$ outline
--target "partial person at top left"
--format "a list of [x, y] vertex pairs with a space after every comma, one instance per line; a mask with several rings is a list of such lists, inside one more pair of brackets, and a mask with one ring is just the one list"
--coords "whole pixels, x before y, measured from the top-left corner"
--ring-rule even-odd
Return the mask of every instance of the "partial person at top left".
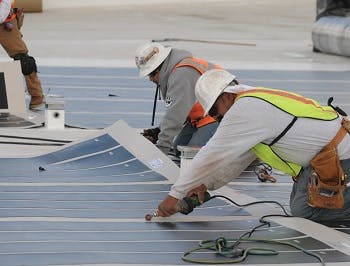
[[22, 73], [24, 75], [28, 93], [31, 97], [29, 105], [29, 109], [35, 109], [41, 106], [44, 102], [44, 98], [40, 81], [37, 74], [37, 67], [35, 59], [28, 54], [28, 49], [22, 37], [20, 30], [23, 24], [24, 16], [23, 9], [15, 7], [14, 0], [0, 0], [0, 43], [9, 56], [15, 60], [20, 60]]

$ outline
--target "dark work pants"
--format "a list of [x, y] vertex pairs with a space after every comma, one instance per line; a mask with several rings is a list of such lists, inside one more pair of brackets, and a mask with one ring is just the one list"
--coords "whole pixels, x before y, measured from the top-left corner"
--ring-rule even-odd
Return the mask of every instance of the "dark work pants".
[[184, 146], [201, 147], [205, 145], [215, 132], [218, 126], [218, 123], [216, 122], [208, 124], [199, 128], [192, 127], [191, 123], [190, 122], [186, 122], [180, 133], [177, 135], [173, 143], [174, 149], [177, 155], [179, 153], [177, 149], [177, 146]]
[[[301, 217], [316, 221], [330, 221], [335, 220], [350, 219], [350, 189], [349, 185], [344, 192], [344, 205], [343, 209], [335, 210], [336, 209], [331, 209], [315, 208], [308, 205], [307, 200], [307, 186], [309, 178], [310, 166], [307, 166], [304, 170], [299, 179], [298, 182], [294, 183], [292, 192], [290, 196], [290, 205], [291, 211], [294, 216]], [[350, 179], [350, 159], [341, 160], [341, 164], [346, 175], [348, 186]]]
[[[14, 20], [10, 21], [13, 23], [14, 27], [11, 32], [4, 29], [4, 24], [0, 24], [0, 44], [5, 50], [12, 59], [16, 55], [21, 53], [28, 54], [28, 49], [23, 39], [20, 31], [17, 26], [17, 22], [15, 18]], [[36, 72], [34, 72], [29, 75], [24, 75], [28, 92], [32, 96], [41, 96], [43, 95], [41, 83]]]

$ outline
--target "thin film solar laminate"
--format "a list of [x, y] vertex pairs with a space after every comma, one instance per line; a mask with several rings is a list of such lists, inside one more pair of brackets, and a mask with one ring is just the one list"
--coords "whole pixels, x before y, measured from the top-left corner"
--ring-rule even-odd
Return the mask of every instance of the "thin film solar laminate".
[[[0, 159], [0, 257], [1, 265], [11, 266], [72, 265], [105, 264], [118, 265], [137, 264], [144, 265], [185, 264], [180, 256], [191, 247], [197, 246], [198, 241], [222, 236], [235, 238], [259, 224], [254, 212], [232, 206], [223, 200], [211, 200], [188, 216], [178, 215], [165, 221], [144, 222], [143, 215], [152, 212], [167, 193], [178, 174], [160, 153], [139, 139], [139, 135], [130, 134], [124, 125], [119, 125], [94, 137], [71, 144], [52, 153], [33, 158], [22, 158]], [[149, 127], [155, 87], [137, 78], [137, 70], [125, 68], [112, 69], [76, 68], [43, 68], [41, 77], [45, 87], [52, 87], [51, 93], [64, 94], [67, 102], [66, 109], [67, 123], [95, 128], [110, 125], [121, 118], [133, 127], [142, 128]], [[233, 70], [243, 83], [291, 90], [320, 100], [324, 102], [330, 93], [329, 86], [333, 81], [337, 81], [337, 105], [349, 110], [346, 91], [350, 78], [347, 72], [284, 71]], [[308, 228], [297, 230], [278, 223], [272, 223], [270, 227], [263, 227], [254, 233], [253, 237], [291, 241], [322, 256], [326, 261], [345, 265], [350, 262], [349, 254], [327, 244], [308, 234]], [[231, 187], [240, 194], [262, 199], [267, 192], [287, 204], [289, 178], [281, 177], [276, 184], [258, 186], [259, 182], [252, 172], [245, 172]], [[281, 253], [276, 256], [251, 256], [240, 264], [261, 265], [281, 265], [313, 263], [319, 265], [316, 259], [289, 247], [273, 246]], [[323, 230], [333, 232], [334, 228], [347, 237], [348, 223], [327, 225]], [[160, 121], [163, 110], [160, 101], [157, 107], [156, 124]], [[210, 259], [217, 258], [211, 254], [202, 254]], [[40, 165], [46, 171], [39, 171]], [[96, 104], [96, 110], [90, 110]], [[243, 244], [246, 248], [252, 244]], [[327, 80], [322, 79], [326, 74]]]
[[[144, 214], [152, 212], [166, 195], [171, 185], [171, 172], [164, 171], [166, 160], [158, 150], [153, 151], [139, 134], [116, 137], [113, 130], [123, 131], [124, 124], [119, 124], [108, 132], [80, 142], [70, 144], [54, 152], [34, 158], [0, 159], [0, 164], [5, 171], [0, 173], [0, 260], [6, 266], [37, 265], [136, 264], [163, 265], [168, 264], [186, 264], [180, 259], [183, 252], [197, 245], [200, 240], [213, 239], [222, 236], [229, 238], [237, 238], [260, 223], [244, 209], [236, 207], [220, 199], [214, 199], [199, 207], [188, 216], [177, 214], [172, 217], [173, 221], [144, 222]], [[315, 251], [325, 257], [327, 261], [336, 262], [349, 261], [349, 257], [324, 243], [298, 231], [273, 222], [270, 227], [262, 227], [251, 237], [273, 239], [284, 239], [298, 244], [304, 248]], [[246, 248], [253, 246], [273, 248], [280, 251], [279, 256], [251, 256], [242, 264], [282, 264], [316, 262], [314, 258], [288, 247], [253, 243], [246, 243], [242, 246]], [[200, 254], [201, 258], [216, 259], [214, 254]], [[29, 169], [19, 171], [15, 166], [19, 164], [27, 165]], [[137, 158], [138, 149], [142, 149], [141, 155], [147, 154], [148, 158]], [[133, 141], [134, 146], [130, 146], [125, 139]], [[44, 171], [38, 171], [38, 165], [45, 167]], [[248, 187], [242, 187], [242, 192], [247, 191]], [[273, 185], [268, 185], [268, 189], [274, 189]], [[190, 218], [192, 221], [181, 221]]]

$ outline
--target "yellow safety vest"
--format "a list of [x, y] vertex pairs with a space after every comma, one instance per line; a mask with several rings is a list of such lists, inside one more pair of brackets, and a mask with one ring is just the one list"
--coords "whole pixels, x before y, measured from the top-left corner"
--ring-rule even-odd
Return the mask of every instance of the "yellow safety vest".
[[271, 147], [291, 128], [298, 118], [308, 118], [329, 121], [336, 119], [340, 115], [330, 106], [322, 106], [317, 102], [313, 100], [294, 93], [279, 90], [264, 88], [257, 88], [255, 89], [238, 93], [235, 102], [244, 97], [253, 97], [261, 99], [294, 116], [293, 120], [280, 135], [273, 140], [269, 145], [262, 142], [254, 146], [251, 150], [258, 158], [267, 163], [274, 168], [294, 177], [298, 175], [302, 168], [300, 165], [284, 160], [277, 154], [274, 151]]

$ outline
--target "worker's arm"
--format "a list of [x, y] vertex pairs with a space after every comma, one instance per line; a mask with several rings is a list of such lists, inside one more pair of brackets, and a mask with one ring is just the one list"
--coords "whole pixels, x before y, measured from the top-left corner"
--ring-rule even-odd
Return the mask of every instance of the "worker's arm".
[[225, 116], [215, 134], [193, 159], [190, 165], [182, 174], [173, 186], [167, 197], [158, 207], [161, 210], [159, 216], [168, 216], [173, 214], [177, 211], [175, 207], [177, 200], [182, 198], [191, 193], [204, 194], [206, 189], [213, 190], [218, 188], [226, 184], [239, 175], [256, 157], [249, 149], [264, 139], [271, 134], [268, 126], [266, 127], [261, 117], [258, 113], [252, 120], [250, 115], [254, 115], [250, 112], [246, 113], [249, 108], [243, 104], [235, 104]]
[[165, 103], [165, 113], [161, 123], [161, 130], [158, 137], [157, 147], [167, 154], [171, 147], [175, 136], [179, 133], [192, 107], [196, 100], [194, 92], [195, 81], [199, 78], [200, 74], [194, 69], [187, 67], [182, 67], [174, 70], [169, 77], [168, 81], [166, 98], [164, 99]]
[[224, 117], [219, 126], [216, 132], [206, 145], [198, 153], [192, 161], [189, 168], [185, 170], [173, 186], [169, 194], [177, 199], [186, 196], [187, 192], [203, 184], [210, 190], [218, 189], [240, 175], [241, 173], [257, 157], [249, 150], [258, 143], [266, 139], [270, 134], [269, 128], [264, 126], [264, 122], [261, 121], [261, 117], [251, 118], [247, 112], [247, 107], [241, 104], [235, 104]]
[[[192, 161], [189, 167], [183, 172], [170, 191], [169, 195], [178, 199], [184, 197], [190, 190], [204, 184], [208, 190], [214, 190], [221, 187], [240, 175], [243, 170], [257, 157], [249, 150], [258, 143], [265, 141], [269, 144], [288, 124], [290, 115], [261, 100], [249, 97], [238, 100], [225, 115], [213, 137], [209, 141], [198, 153]], [[276, 114], [279, 114], [278, 121], [276, 119]]]
[[[208, 190], [206, 189], [214, 190], [226, 184], [236, 177], [252, 162], [256, 159], [255, 155], [250, 152], [245, 153], [247, 154], [242, 155], [240, 159], [235, 162], [230, 164], [227, 169], [217, 169], [216, 173], [209, 171], [203, 169], [203, 171], [198, 171], [194, 167], [190, 166], [183, 176], [181, 176], [173, 186], [167, 197], [159, 204], [158, 209], [158, 215], [163, 217], [167, 217], [172, 215], [177, 212], [176, 204], [179, 200], [186, 196], [197, 195], [201, 203], [204, 199], [204, 193]], [[189, 174], [190, 169], [193, 169], [197, 174], [197, 176], [192, 176], [191, 178], [187, 178]], [[213, 176], [206, 176], [206, 174], [210, 175], [211, 172]], [[211, 169], [209, 167], [205, 169]]]

